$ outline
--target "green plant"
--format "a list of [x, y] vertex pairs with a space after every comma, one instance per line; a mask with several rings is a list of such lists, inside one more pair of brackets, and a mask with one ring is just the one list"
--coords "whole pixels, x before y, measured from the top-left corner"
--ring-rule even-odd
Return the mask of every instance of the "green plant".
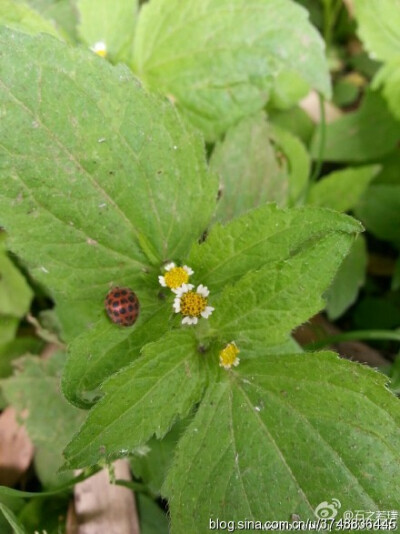
[[[329, 99], [332, 90], [322, 41], [303, 9], [289, 0], [201, 1], [153, 0], [139, 10], [133, 1], [120, 2], [114, 15], [109, 2], [101, 2], [107, 16], [90, 0], [81, 0], [79, 31], [51, 26], [58, 38], [47, 35], [50, 22], [26, 5], [7, 3], [0, 40], [4, 54], [1, 58], [0, 106], [4, 131], [1, 148], [3, 163], [0, 196], [0, 223], [7, 232], [7, 247], [19, 257], [32, 280], [46, 290], [55, 304], [54, 314], [60, 330], [59, 352], [46, 364], [29, 355], [18, 373], [1, 381], [4, 397], [21, 410], [31, 407], [26, 425], [44, 461], [35, 458], [42, 483], [51, 488], [75, 483], [70, 470], [108, 464], [117, 457], [131, 457], [132, 471], [143, 479], [146, 494], [168, 498], [172, 532], [206, 532], [213, 521], [314, 519], [316, 506], [333, 497], [339, 499], [343, 510], [395, 510], [399, 480], [399, 407], [382, 374], [328, 352], [304, 352], [291, 337], [293, 329], [324, 308], [327, 295], [329, 315], [339, 317], [356, 298], [365, 274], [366, 249], [361, 222], [341, 212], [353, 210], [380, 237], [366, 206], [384, 199], [384, 185], [369, 185], [381, 173], [398, 140], [398, 123], [384, 101], [396, 106], [389, 81], [383, 94], [369, 92], [359, 110], [308, 135], [306, 126], [299, 135], [282, 127], [282, 113], [269, 123], [265, 106], [289, 110], [311, 86]], [[108, 320], [103, 301], [112, 286], [130, 287], [140, 299], [140, 315], [132, 327], [122, 328]], [[378, 113], [385, 140], [367, 139], [365, 145], [342, 140], [350, 125], [367, 123]], [[353, 165], [336, 169], [314, 184], [310, 179], [311, 160], [306, 137], [312, 137], [310, 153], [319, 159], [321, 145], [326, 159]], [[137, 455], [150, 440], [169, 456], [146, 477], [148, 458]], [[179, 281], [195, 285], [175, 295], [166, 281], [167, 264], [189, 267], [175, 273]], [[102, 40], [113, 65], [84, 48], [71, 45], [78, 38], [90, 48]], [[45, 437], [58, 420], [60, 428], [56, 450], [48, 450]], [[2, 508], [11, 524], [19, 522], [6, 502]], [[330, 42], [336, 12], [326, 17]], [[207, 162], [204, 140], [216, 146]], [[55, 475], [65, 444], [63, 474]], [[23, 384], [35, 379], [35, 387], [21, 395]], [[46, 420], [41, 415], [49, 402], [55, 409]], [[57, 387], [61, 371], [63, 394], [73, 406], [60, 397]], [[197, 324], [182, 324], [182, 319], [198, 315]], [[221, 201], [217, 202], [220, 181], [224, 188]], [[185, 298], [195, 310], [185, 312]], [[133, 10], [136, 21], [126, 23]], [[351, 194], [343, 195], [351, 181]]]

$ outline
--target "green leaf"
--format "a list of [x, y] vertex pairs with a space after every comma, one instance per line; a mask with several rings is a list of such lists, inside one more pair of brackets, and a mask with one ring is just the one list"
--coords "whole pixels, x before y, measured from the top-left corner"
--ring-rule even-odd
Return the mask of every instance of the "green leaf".
[[287, 0], [221, 0], [217, 3], [210, 0], [189, 0], [183, 3], [179, 0], [153, 0], [142, 8], [135, 38], [134, 69], [147, 86], [168, 95], [186, 114], [189, 120], [202, 130], [208, 140], [214, 140], [244, 116], [255, 113], [265, 105], [275, 77], [284, 70], [290, 70], [306, 82], [326, 95], [330, 96], [330, 81], [321, 38], [313, 26], [309, 23], [306, 10]]
[[315, 126], [312, 120], [302, 108], [298, 107], [287, 110], [282, 110], [268, 109], [268, 115], [270, 122], [284, 130], [290, 131], [293, 135], [297, 137], [307, 146], [309, 145]]
[[210, 161], [211, 168], [219, 175], [221, 196], [218, 202], [216, 216], [218, 220], [226, 221], [268, 201], [273, 201], [285, 206], [288, 192], [288, 184], [284, 171], [280, 166], [275, 155], [275, 151], [271, 141], [272, 132], [263, 112], [255, 116], [245, 118], [235, 126], [229, 129], [223, 141], [217, 144], [212, 154]]
[[360, 92], [360, 87], [350, 79], [344, 77], [339, 79], [335, 85], [333, 91], [333, 96], [332, 100], [334, 104], [338, 107], [342, 107], [349, 106], [355, 103], [359, 96]]
[[15, 534], [10, 524], [3, 514], [0, 514], [0, 526], [2, 534]]
[[[9, 490], [13, 492], [17, 491], [10, 488], [6, 486], [0, 486], [0, 500], [1, 504], [6, 505], [14, 514], [18, 514], [22, 507], [23, 507], [24, 503], [18, 496], [9, 494]], [[0, 512], [0, 527], [2, 534], [3, 534], [3, 529], [5, 534], [13, 534], [13, 532], [10, 528], [8, 522]]]
[[381, 239], [395, 243], [400, 246], [400, 186], [396, 185], [371, 185], [368, 189], [360, 201], [355, 211], [357, 217], [361, 220], [368, 230]]
[[139, 512], [140, 524], [140, 530], [141, 534], [168, 534], [169, 530], [168, 526], [169, 524], [167, 516], [161, 509], [159, 505], [151, 499], [142, 494], [138, 493], [135, 496]]
[[130, 460], [131, 469], [136, 478], [140, 479], [150, 491], [154, 497], [159, 497], [161, 493], [161, 488], [173, 458], [176, 446], [181, 436], [184, 432], [188, 423], [188, 418], [183, 421], [178, 421], [166, 435], [160, 440], [153, 438], [148, 441], [147, 444], [137, 450]]
[[[302, 348], [290, 335], [284, 343], [268, 347], [268, 354], [280, 354], [284, 355], [289, 353], [292, 354], [304, 352]], [[255, 353], [245, 353], [250, 358], [257, 358], [259, 354]]]
[[398, 58], [387, 64], [382, 67], [374, 79], [372, 86], [375, 89], [383, 86], [382, 92], [387, 101], [390, 110], [396, 118], [398, 120], [400, 120], [400, 55]]
[[107, 58], [114, 62], [127, 62], [131, 59], [132, 53], [134, 29], [136, 21], [138, 8], [138, 0], [120, 0], [117, 2], [111, 2], [107, 0], [77, 0], [77, 6], [80, 17], [80, 23], [78, 27], [79, 34], [82, 39], [89, 47], [93, 47], [97, 42], [104, 42], [107, 50]]
[[212, 303], [216, 310], [209, 319], [210, 325], [224, 344], [234, 340], [242, 352], [254, 352], [255, 348], [264, 348], [285, 342], [292, 329], [304, 322], [324, 307], [324, 302], [320, 295], [327, 289], [342, 261], [348, 252], [354, 240], [354, 234], [331, 230], [327, 235], [320, 235], [304, 248], [285, 261], [278, 261], [255, 271], [251, 271], [234, 285], [226, 287], [219, 298], [215, 298]]
[[289, 70], [284, 70], [279, 73], [274, 82], [273, 88], [269, 104], [270, 107], [280, 109], [288, 109], [294, 106], [309, 93], [309, 84], [305, 82], [297, 72]]
[[192, 423], [181, 440], [163, 492], [170, 502], [171, 533], [204, 532], [210, 527], [210, 520], [289, 520], [294, 513], [302, 519], [315, 519], [314, 510], [321, 502], [336, 498], [341, 502], [341, 510], [389, 510], [397, 508], [400, 476], [400, 434], [398, 426], [400, 415], [398, 400], [383, 387], [387, 378], [364, 366], [340, 359], [332, 353], [301, 354], [272, 356], [260, 353], [260, 358], [246, 362], [245, 358], [234, 372], [223, 373], [220, 382], [210, 387]]
[[[335, 121], [326, 125], [326, 141], [324, 151], [324, 159], [330, 161], [338, 161], [361, 162], [377, 159], [392, 151], [397, 145], [399, 137], [400, 123], [394, 119], [389, 112], [385, 101], [378, 93], [368, 92], [365, 97], [360, 108], [353, 112], [347, 114]], [[321, 126], [315, 132], [311, 147], [312, 157], [317, 158], [320, 144]]]
[[[19, 337], [8, 342], [0, 345], [0, 378], [6, 378], [12, 374], [12, 361], [18, 358], [29, 353], [32, 354], [38, 354], [44, 347], [44, 343], [39, 339], [35, 337], [23, 336], [25, 337]], [[2, 335], [0, 331], [0, 340]]]
[[389, 384], [391, 389], [396, 395], [400, 395], [400, 358], [398, 355], [388, 370], [388, 372], [390, 379], [390, 384]]
[[369, 79], [372, 79], [381, 66], [381, 62], [378, 61], [371, 58], [365, 51], [361, 50], [360, 52], [355, 54], [354, 56], [348, 57], [348, 66], [355, 70]]
[[354, 0], [355, 13], [358, 25], [358, 32], [367, 49], [373, 57], [387, 62], [400, 54], [400, 4], [399, 0]]
[[76, 32], [77, 18], [76, 0], [27, 0], [27, 3], [34, 9], [44, 17], [52, 22], [60, 32], [71, 41], [75, 41], [77, 38]]
[[[352, 314], [352, 321], [355, 328], [365, 330], [392, 330], [397, 329], [400, 323], [400, 306], [398, 301], [389, 295], [381, 296], [365, 296], [358, 301]], [[394, 335], [400, 332], [393, 332]]]
[[393, 152], [386, 157], [380, 161], [381, 168], [380, 172], [374, 181], [374, 185], [400, 185], [400, 176], [399, 172], [400, 164], [400, 151], [396, 148]]
[[146, 443], [153, 434], [158, 438], [163, 437], [172, 425], [177, 417], [183, 418], [188, 414], [194, 403], [200, 400], [204, 388], [205, 372], [205, 364], [201, 355], [197, 349], [197, 343], [192, 330], [180, 330], [169, 333], [157, 342], [147, 345], [143, 351], [143, 355], [129, 366], [109, 379], [103, 386], [105, 395], [92, 409], [80, 431], [69, 444], [65, 451], [66, 462], [65, 467], [72, 468], [93, 465], [103, 458], [109, 460], [131, 454], [137, 447]]
[[0, 315], [0, 335], [1, 345], [6, 344], [10, 342], [14, 339], [19, 323], [19, 319], [15, 317], [7, 316]]
[[27, 357], [20, 361], [20, 371], [14, 376], [1, 381], [1, 386], [5, 396], [21, 416], [27, 413], [23, 420], [28, 433], [36, 448], [36, 454], [40, 455], [38, 475], [46, 486], [55, 486], [70, 478], [70, 474], [58, 475], [57, 470], [62, 462], [62, 451], [66, 444], [77, 430], [83, 419], [83, 413], [70, 405], [60, 393], [60, 378], [61, 370], [64, 364], [65, 354], [58, 353], [46, 361], [34, 357]]
[[[57, 299], [54, 311], [55, 316], [59, 323], [60, 339], [67, 341], [72, 340], [83, 332], [93, 327], [93, 325], [99, 321], [103, 315], [104, 311], [104, 297], [109, 288], [104, 291], [103, 298], [98, 298], [94, 305], [92, 298], [86, 299], [75, 297], [71, 299], [66, 295], [57, 294]], [[130, 285], [128, 281], [122, 285]]]
[[79, 407], [86, 408], [92, 405], [100, 395], [99, 386], [107, 378], [136, 359], [139, 355], [142, 347], [146, 344], [157, 339], [167, 330], [170, 314], [165, 305], [158, 301], [155, 306], [150, 299], [140, 298], [143, 310], [140, 314], [134, 329], [117, 327], [109, 321], [105, 314], [93, 327], [76, 338], [69, 347], [69, 355], [62, 379], [63, 391], [68, 400]]
[[54, 26], [47, 20], [34, 10], [27, 5], [14, 0], [2, 0], [0, 4], [0, 24], [7, 26], [13, 29], [19, 30], [31, 34], [36, 34], [41, 32], [50, 34], [56, 37], [61, 38]]
[[102, 468], [99, 466], [98, 466], [85, 470], [75, 477], [67, 482], [57, 487], [50, 490], [38, 492], [34, 492], [18, 490], [7, 486], [0, 486], [0, 497], [2, 501], [15, 502], [21, 499], [30, 498], [39, 498], [64, 494], [67, 492], [77, 484], [97, 473]]
[[361, 234], [356, 240], [350, 252], [341, 265], [332, 284], [326, 293], [327, 307], [326, 307], [328, 316], [332, 321], [339, 317], [356, 301], [360, 288], [365, 282], [367, 263], [367, 252], [366, 243], [364, 238]]
[[185, 256], [192, 242], [202, 234], [213, 210], [217, 187], [216, 179], [207, 172], [202, 139], [182, 121], [170, 104], [145, 93], [124, 66], [113, 67], [88, 51], [70, 48], [44, 35], [35, 38], [3, 30], [0, 36], [1, 45], [10, 48], [0, 61], [3, 74], [0, 96], [3, 128], [8, 132], [1, 152], [4, 159], [0, 200], [1, 224], [10, 231], [9, 247], [25, 260], [32, 276], [49, 288], [56, 300], [90, 302], [94, 311], [87, 323], [98, 318], [103, 311], [103, 299], [111, 284], [142, 288], [154, 295], [156, 273], [150, 265]]
[[276, 146], [277, 156], [287, 160], [286, 169], [288, 184], [288, 190], [289, 204], [295, 204], [304, 194], [307, 186], [310, 173], [311, 164], [310, 157], [302, 142], [290, 132], [277, 126], [272, 126], [272, 132], [273, 140]]
[[27, 532], [23, 526], [19, 521], [13, 512], [4, 504], [0, 503], [0, 511], [1, 511], [8, 522], [13, 529], [14, 534], [27, 534]]
[[289, 259], [300, 250], [309, 246], [325, 235], [336, 232], [352, 233], [360, 231], [362, 226], [353, 219], [328, 210], [310, 207], [287, 210], [282, 210], [273, 205], [264, 205], [235, 220], [224, 226], [217, 224], [213, 227], [206, 241], [199, 245], [194, 245], [187, 263], [195, 270], [195, 274], [198, 279], [216, 293], [222, 290], [225, 285], [236, 281], [251, 270], [257, 270], [264, 266]]
[[[393, 274], [391, 287], [392, 291], [396, 291], [396, 290], [400, 289], [400, 256], [399, 256], [396, 261], [394, 270]], [[400, 359], [399, 357], [399, 361], [400, 363]]]
[[64, 494], [63, 496], [46, 498], [34, 499], [29, 500], [19, 513], [18, 517], [23, 523], [29, 534], [64, 534], [66, 523], [66, 510], [68, 510], [70, 496]]
[[3, 243], [0, 240], [0, 314], [7, 315], [19, 318], [23, 316], [28, 312], [33, 295], [33, 293], [25, 278], [8, 256]]
[[335, 171], [324, 177], [311, 187], [308, 199], [308, 203], [312, 205], [330, 208], [335, 210], [344, 212], [353, 209], [356, 205], [372, 180], [382, 168], [378, 165], [371, 165], [361, 167], [347, 168]]

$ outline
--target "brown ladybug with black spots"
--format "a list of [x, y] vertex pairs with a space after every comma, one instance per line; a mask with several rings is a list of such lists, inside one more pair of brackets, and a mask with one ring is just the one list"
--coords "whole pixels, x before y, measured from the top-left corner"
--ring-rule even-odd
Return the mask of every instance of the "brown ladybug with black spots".
[[130, 326], [134, 324], [138, 317], [140, 307], [138, 298], [134, 292], [129, 288], [113, 287], [108, 293], [105, 300], [105, 309], [111, 321], [122, 326]]

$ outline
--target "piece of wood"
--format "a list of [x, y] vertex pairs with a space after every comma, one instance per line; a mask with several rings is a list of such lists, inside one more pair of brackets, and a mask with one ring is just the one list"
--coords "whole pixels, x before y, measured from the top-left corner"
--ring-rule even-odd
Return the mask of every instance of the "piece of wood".
[[[108, 470], [104, 469], [102, 471], [75, 486], [74, 493], [75, 510], [69, 510], [67, 524], [67, 534], [139, 534], [139, 524], [133, 492], [121, 486], [110, 484]], [[131, 480], [129, 464], [126, 460], [118, 460], [113, 463], [116, 479]]]
[[[301, 100], [299, 104], [302, 109], [307, 113], [314, 123], [319, 124], [321, 121], [321, 113], [319, 99], [318, 94], [315, 90], [311, 90], [306, 97]], [[325, 101], [324, 104], [325, 115], [325, 119], [326, 123], [333, 122], [339, 118], [344, 114], [340, 109], [330, 102]]]
[[369, 274], [376, 276], [388, 277], [392, 277], [395, 271], [396, 265], [396, 261], [392, 258], [378, 254], [370, 253], [368, 260], [368, 265], [367, 269]]
[[[389, 362], [384, 358], [380, 352], [359, 341], [343, 341], [345, 342], [336, 343], [326, 347], [336, 351], [344, 358], [357, 361], [361, 363], [365, 363], [373, 367], [387, 366]], [[309, 322], [299, 327], [294, 333], [294, 337], [299, 344], [304, 346], [320, 340], [325, 337], [339, 334], [343, 332], [335, 325], [328, 321], [323, 315], [319, 314], [312, 318]]]
[[34, 447], [24, 427], [17, 421], [16, 412], [14, 408], [9, 406], [0, 414], [0, 485], [4, 485], [13, 487], [18, 481], [28, 468], [32, 461], [34, 452]]
[[345, 5], [347, 9], [351, 19], [352, 18], [354, 17], [354, 7], [353, 0], [343, 0], [343, 2]]
[[78, 520], [77, 514], [76, 513], [74, 499], [71, 499], [69, 503], [66, 519], [66, 534], [78, 534], [79, 525]]

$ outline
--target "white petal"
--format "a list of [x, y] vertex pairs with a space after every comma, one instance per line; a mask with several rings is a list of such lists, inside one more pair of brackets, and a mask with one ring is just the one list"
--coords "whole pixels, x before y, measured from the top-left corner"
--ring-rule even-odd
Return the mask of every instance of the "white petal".
[[194, 288], [194, 285], [192, 284], [181, 284], [183, 285], [179, 288], [181, 292], [181, 294], [187, 293], [188, 292]]
[[179, 300], [178, 298], [174, 300], [173, 304], [173, 308], [175, 312], [175, 313], [179, 313], [181, 308], [180, 303], [180, 298]]
[[175, 267], [176, 266], [175, 263], [172, 262], [168, 264], [163, 268], [167, 271], [168, 271]]
[[190, 291], [194, 286], [191, 284], [182, 284], [180, 287], [176, 288], [173, 290], [175, 294], [179, 297], [180, 297], [185, 293]]
[[183, 268], [187, 273], [189, 275], [195, 274], [194, 273], [194, 272], [191, 268], [186, 265], [184, 265]]
[[209, 295], [209, 291], [207, 287], [200, 284], [197, 288], [197, 293], [204, 297], [207, 297]]
[[207, 306], [204, 311], [201, 312], [201, 315], [202, 317], [207, 319], [212, 313], [214, 310], [214, 308], [210, 306]]
[[240, 362], [240, 358], [237, 357], [233, 363], [234, 366], [238, 366]]
[[182, 324], [194, 325], [197, 324], [198, 320], [198, 318], [197, 317], [185, 316], [182, 321]]
[[177, 298], [180, 298], [183, 294], [184, 292], [182, 286], [179, 287], [172, 290], [177, 296]]
[[166, 284], [164, 276], [159, 276], [158, 278], [160, 285], [163, 285], [161, 286], [166, 287]]

